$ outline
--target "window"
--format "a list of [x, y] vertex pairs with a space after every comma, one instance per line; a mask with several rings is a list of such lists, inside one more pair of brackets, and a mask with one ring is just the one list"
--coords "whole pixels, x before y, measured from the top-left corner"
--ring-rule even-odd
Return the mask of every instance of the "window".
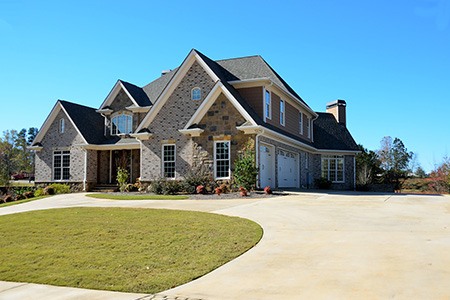
[[299, 132], [302, 136], [303, 134], [303, 113], [301, 112], [299, 112]]
[[308, 117], [307, 120], [307, 130], [306, 128], [307, 132], [308, 138], [311, 138], [311, 118]]
[[176, 149], [175, 145], [171, 144], [173, 145], [163, 145], [163, 177], [168, 178], [175, 178], [175, 173], [176, 153]]
[[284, 100], [280, 100], [280, 124], [284, 126], [285, 124], [285, 104]]
[[196, 87], [191, 90], [191, 99], [194, 100], [201, 100], [201, 89], [198, 87]]
[[111, 133], [112, 135], [123, 134], [127, 134], [132, 132], [132, 116], [128, 114], [122, 113], [118, 115], [117, 115], [112, 118], [112, 122]]
[[342, 156], [322, 156], [322, 177], [327, 179], [333, 182], [344, 182], [344, 157]]
[[264, 106], [265, 114], [264, 112], [265, 119], [271, 119], [271, 96], [270, 91], [266, 90], [265, 91], [265, 102]]
[[230, 177], [230, 142], [228, 141], [221, 141], [219, 142], [215, 142], [214, 147], [214, 152], [215, 174], [215, 178], [218, 179], [229, 179]]
[[61, 118], [59, 124], [59, 133], [64, 133], [65, 129], [65, 122], [64, 118]]
[[55, 181], [68, 180], [70, 179], [70, 151], [54, 151], [53, 158], [53, 178]]

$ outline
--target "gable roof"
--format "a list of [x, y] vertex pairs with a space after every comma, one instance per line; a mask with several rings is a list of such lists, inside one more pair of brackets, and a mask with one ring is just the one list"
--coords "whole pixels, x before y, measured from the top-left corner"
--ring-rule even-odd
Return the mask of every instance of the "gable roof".
[[165, 87], [166, 87], [169, 82], [175, 74], [178, 69], [178, 68], [175, 69], [165, 74], [143, 87], [142, 89], [153, 104], [155, 103]]
[[143, 89], [135, 85], [125, 81], [119, 80], [123, 85], [123, 86], [129, 93], [138, 105], [138, 106], [143, 107], [152, 105], [152, 104], [148, 96], [144, 91]]
[[57, 100], [61, 104], [65, 111], [73, 122], [73, 124], [78, 130], [82, 136], [88, 144], [99, 144], [104, 142], [106, 138], [103, 133], [104, 123], [104, 118], [93, 108], [77, 104], [67, 101], [61, 100]]
[[313, 131], [314, 129], [314, 145], [317, 149], [324, 150], [331, 150], [354, 151], [360, 151], [356, 143], [348, 130], [346, 126], [338, 123], [333, 115], [329, 113], [318, 112], [319, 117], [314, 121]]

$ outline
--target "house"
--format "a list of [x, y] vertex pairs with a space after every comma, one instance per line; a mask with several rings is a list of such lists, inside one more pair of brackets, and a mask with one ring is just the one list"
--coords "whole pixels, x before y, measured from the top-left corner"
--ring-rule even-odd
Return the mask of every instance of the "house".
[[214, 61], [193, 48], [178, 68], [163, 72], [161, 76], [142, 88], [119, 79], [98, 109], [60, 100], [56, 103], [33, 142], [32, 149], [36, 151], [35, 168], [36, 183], [65, 182], [87, 191], [100, 184], [115, 183], [118, 166], [127, 167], [133, 183], [139, 176], [142, 182], [150, 182], [158, 178], [181, 179], [188, 171], [201, 166], [207, 169], [215, 180], [228, 180], [232, 177], [234, 160], [249, 140], [253, 143], [259, 170], [258, 187], [270, 186], [274, 188], [304, 188], [313, 187], [315, 179], [323, 177], [333, 182], [333, 189], [353, 189], [355, 185], [355, 154], [359, 152], [356, 144], [346, 126], [346, 101], [338, 100], [327, 104], [326, 112], [315, 112], [307, 104], [261, 56], [252, 56]]

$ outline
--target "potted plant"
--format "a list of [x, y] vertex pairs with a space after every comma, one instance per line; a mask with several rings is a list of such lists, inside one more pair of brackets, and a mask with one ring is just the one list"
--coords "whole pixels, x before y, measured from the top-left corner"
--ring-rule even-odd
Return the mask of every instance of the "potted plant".
[[196, 187], [196, 190], [197, 194], [204, 194], [205, 192], [205, 187], [202, 185], [200, 185]]
[[272, 194], [272, 191], [270, 186], [266, 186], [265, 188], [264, 186], [264, 190], [265, 194], [270, 195], [268, 194]]

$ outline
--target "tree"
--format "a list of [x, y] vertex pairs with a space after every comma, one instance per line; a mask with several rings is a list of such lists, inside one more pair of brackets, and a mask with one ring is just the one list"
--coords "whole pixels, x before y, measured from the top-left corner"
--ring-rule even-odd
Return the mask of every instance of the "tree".
[[415, 174], [416, 177], [421, 178], [426, 178], [427, 176], [426, 172], [424, 170], [420, 165], [416, 170], [414, 174]]
[[442, 193], [449, 193], [450, 191], [450, 157], [445, 156], [447, 157], [444, 157], [443, 161], [436, 169], [431, 172], [429, 177], [430, 177], [431, 182], [429, 186], [432, 189], [437, 192]]
[[384, 171], [384, 177], [386, 181], [396, 184], [396, 189], [400, 189], [400, 178], [405, 178], [408, 172], [408, 165], [413, 156], [413, 152], [409, 152], [402, 141], [398, 138], [393, 139], [389, 136], [382, 138], [381, 147], [377, 154], [379, 159], [381, 163], [381, 167]]
[[355, 156], [356, 162], [356, 166], [357, 184], [361, 186], [365, 186], [375, 181], [376, 175], [382, 173], [380, 166], [380, 162], [375, 152], [371, 150], [367, 150], [361, 143], [358, 147], [361, 152]]
[[28, 130], [27, 137], [27, 145], [30, 146], [32, 145], [32, 143], [37, 135], [39, 131], [38, 128], [34, 127], [30, 127]]

